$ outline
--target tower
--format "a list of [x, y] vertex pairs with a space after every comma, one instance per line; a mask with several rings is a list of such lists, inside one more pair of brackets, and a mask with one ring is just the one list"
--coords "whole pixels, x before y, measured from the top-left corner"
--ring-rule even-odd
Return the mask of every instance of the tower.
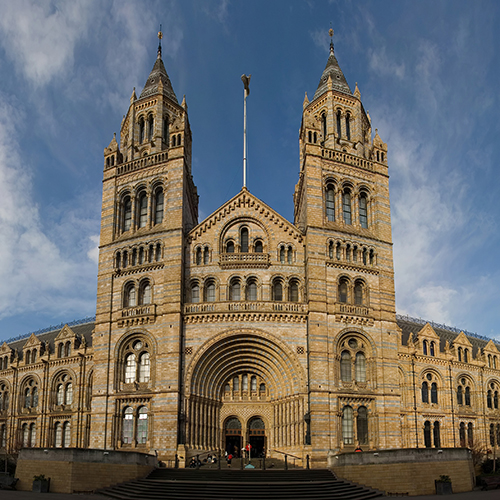
[[[198, 209], [198, 194], [191, 175], [191, 133], [185, 99], [179, 104], [162, 60], [160, 31], [157, 58], [139, 97], [133, 91], [128, 111], [122, 120], [119, 145], [115, 136], [104, 152], [104, 173], [98, 281], [96, 323], [93, 338], [94, 352], [92, 438], [90, 446], [96, 447], [132, 449], [150, 451], [154, 437], [154, 446], [162, 456], [174, 456], [177, 444], [180, 391], [180, 359], [182, 320], [181, 311], [184, 239], [187, 231], [197, 223]], [[153, 416], [156, 433], [148, 433]]]
[[388, 176], [387, 148], [376, 131], [373, 141], [370, 118], [364, 109], [357, 84], [353, 93], [340, 67], [331, 40], [328, 60], [312, 100], [304, 99], [299, 141], [300, 147], [300, 173], [294, 196], [295, 225], [304, 233], [306, 254], [305, 267], [308, 303], [308, 353], [312, 453], [324, 456], [328, 450], [353, 449], [356, 444], [379, 448], [399, 446], [400, 438], [398, 419], [399, 391], [396, 367], [399, 330], [396, 324]]

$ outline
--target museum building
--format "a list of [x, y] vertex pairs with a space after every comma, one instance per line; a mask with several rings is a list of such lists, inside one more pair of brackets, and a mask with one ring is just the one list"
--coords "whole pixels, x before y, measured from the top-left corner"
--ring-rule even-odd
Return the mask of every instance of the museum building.
[[96, 319], [4, 343], [0, 350], [0, 446], [13, 453], [24, 447], [67, 447], [143, 451], [166, 461], [208, 451], [235, 451], [250, 443], [255, 454], [310, 456], [314, 466], [325, 465], [328, 452], [397, 448], [498, 446], [500, 442], [500, 353], [494, 341], [396, 315], [391, 230], [387, 145], [381, 140], [363, 106], [358, 86], [352, 91], [337, 61], [331, 42], [329, 57], [312, 100], [305, 96], [299, 135], [299, 174], [294, 195], [294, 222], [290, 222], [244, 188], [203, 221], [198, 221], [198, 195], [191, 169], [192, 139], [185, 98], [179, 103], [163, 63], [160, 51], [140, 96], [133, 91], [118, 140], [115, 136], [105, 150]]

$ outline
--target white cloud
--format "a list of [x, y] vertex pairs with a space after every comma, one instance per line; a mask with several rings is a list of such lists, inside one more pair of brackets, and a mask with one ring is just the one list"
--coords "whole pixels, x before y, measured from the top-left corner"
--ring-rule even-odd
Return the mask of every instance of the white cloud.
[[16, 2], [3, 2], [0, 20], [0, 30], [2, 34], [2, 44], [6, 46], [7, 52], [12, 59], [17, 69], [22, 72], [29, 81], [36, 86], [46, 84], [62, 72], [71, 70], [73, 63], [73, 56], [74, 48], [79, 39], [85, 34], [88, 26], [89, 13], [94, 8], [93, 3], [80, 0], [73, 0], [69, 2], [58, 0], [39, 2], [35, 0], [16, 0]]
[[382, 76], [394, 76], [401, 80], [405, 77], [405, 65], [403, 62], [399, 63], [391, 59], [391, 57], [387, 55], [385, 46], [379, 46], [374, 49], [370, 49], [368, 53], [370, 69]]
[[[87, 283], [82, 278], [90, 273], [95, 274], [97, 266], [89, 261], [85, 262], [78, 247], [78, 239], [74, 240], [69, 252], [65, 251], [64, 245], [59, 246], [56, 240], [49, 237], [43, 229], [42, 217], [32, 197], [32, 180], [29, 167], [21, 155], [16, 141], [17, 131], [11, 117], [19, 113], [19, 109], [14, 110], [5, 96], [0, 96], [0, 235], [0, 317], [10, 316], [20, 312], [44, 310], [56, 314], [66, 311], [72, 314], [80, 315], [89, 308], [90, 300], [94, 301], [95, 291], [89, 296]], [[85, 221], [72, 217], [72, 228], [73, 234], [79, 233], [82, 239], [86, 239]], [[75, 207], [75, 215], [79, 208]]]

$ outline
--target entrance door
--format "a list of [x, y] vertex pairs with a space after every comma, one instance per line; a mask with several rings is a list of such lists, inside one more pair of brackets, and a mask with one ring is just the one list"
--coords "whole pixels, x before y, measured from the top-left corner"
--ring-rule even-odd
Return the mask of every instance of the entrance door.
[[242, 444], [242, 432], [241, 423], [238, 418], [232, 417], [227, 420], [225, 426], [225, 450], [228, 454], [232, 454], [236, 458], [240, 456]]
[[250, 419], [248, 427], [249, 442], [251, 446], [251, 457], [260, 457], [265, 454], [266, 446], [265, 425], [262, 419], [258, 417]]

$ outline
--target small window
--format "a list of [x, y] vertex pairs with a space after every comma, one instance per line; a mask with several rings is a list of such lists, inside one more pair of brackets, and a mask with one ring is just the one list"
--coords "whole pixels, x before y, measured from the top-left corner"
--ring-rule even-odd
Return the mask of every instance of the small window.
[[361, 282], [357, 281], [355, 284], [354, 289], [354, 293], [355, 305], [363, 305], [363, 285]]
[[234, 253], [235, 251], [235, 246], [233, 241], [228, 241], [226, 245], [226, 252], [229, 253]]
[[357, 354], [356, 352], [355, 365], [355, 377], [357, 382], [361, 382], [362, 383], [366, 382], [366, 358], [364, 354], [365, 353], [359, 352]]
[[249, 301], [256, 301], [257, 299], [257, 285], [254, 279], [252, 279], [247, 283], [246, 290], [246, 299]]
[[163, 222], [164, 210], [164, 195], [163, 190], [162, 188], [158, 188], [155, 193], [155, 214], [154, 221], [155, 225], [160, 224]]
[[351, 214], [351, 195], [350, 191], [347, 187], [343, 193], [343, 198], [342, 196], [343, 204], [343, 212], [344, 220], [345, 224], [351, 225], [352, 221]]
[[209, 263], [209, 248], [207, 247], [204, 248], [203, 257], [203, 261], [205, 265], [208, 265]]
[[430, 421], [425, 421], [424, 426], [424, 446], [430, 448], [431, 446], [431, 425]]
[[346, 127], [346, 136], [347, 140], [351, 140], [350, 121], [350, 116], [348, 112], [346, 115], [345, 121]]
[[349, 406], [343, 407], [342, 424], [342, 432], [343, 440], [344, 444], [349, 445], [355, 444], [354, 443], [353, 418], [353, 409]]
[[341, 279], [340, 284], [339, 282], [338, 293], [339, 297], [338, 298], [339, 302], [343, 303], [347, 303], [348, 299], [348, 284], [346, 279]]
[[249, 236], [248, 229], [246, 228], [242, 228], [240, 232], [240, 240], [241, 252], [246, 254], [249, 250]]
[[138, 412], [137, 433], [137, 444], [146, 444], [148, 439], [148, 411], [146, 407], [141, 407]]
[[360, 224], [362, 228], [367, 228], [368, 226], [367, 209], [367, 199], [366, 194], [362, 193], [359, 198], [359, 214]]
[[341, 117], [341, 112], [342, 111], [338, 110], [336, 115], [337, 121], [337, 129], [338, 137], [341, 138], [342, 136]]
[[144, 191], [139, 194], [138, 213], [138, 227], [141, 228], [146, 227], [147, 223], [148, 200], [147, 195]]
[[263, 253], [263, 244], [261, 240], [257, 240], [255, 243], [254, 247], [254, 251], [257, 253]]
[[240, 281], [237, 279], [233, 279], [230, 284], [229, 293], [229, 299], [232, 301], [239, 301], [241, 298], [241, 288]]
[[326, 190], [325, 204], [326, 206], [326, 217], [328, 221], [335, 221], [335, 195], [334, 191], [333, 186], [329, 185]]
[[273, 284], [273, 300], [276, 301], [282, 301], [283, 299], [283, 289], [282, 284], [279, 280], [275, 280]]
[[288, 289], [289, 295], [289, 301], [292, 302], [298, 302], [299, 298], [299, 290], [298, 283], [296, 280], [292, 280], [289, 285], [289, 291]]
[[428, 355], [428, 342], [429, 341], [425, 340], [423, 342], [423, 353], [424, 355]]
[[139, 142], [141, 145], [144, 141], [145, 137], [145, 122], [143, 117], [141, 117], [139, 121]]
[[201, 265], [202, 261], [202, 252], [201, 248], [198, 247], [196, 250], [196, 263], [197, 265]]
[[436, 404], [438, 403], [438, 394], [437, 385], [434, 381], [431, 385], [431, 403]]
[[286, 247], [282, 246], [280, 248], [280, 263], [284, 264], [285, 262], [285, 248]]
[[122, 226], [123, 232], [129, 231], [131, 227], [132, 211], [132, 205], [130, 196], [125, 196], [122, 203], [122, 208], [123, 212], [122, 219]]
[[326, 114], [324, 111], [321, 115], [321, 122], [323, 137], [323, 141], [326, 141], [327, 137], [327, 119]]
[[344, 382], [351, 382], [352, 380], [351, 359], [351, 355], [349, 351], [343, 351], [341, 354], [341, 361], [340, 365], [341, 371], [341, 380]]
[[289, 246], [287, 250], [287, 260], [288, 264], [292, 264], [293, 262], [293, 250], [291, 246]]
[[208, 302], [215, 302], [215, 284], [213, 281], [209, 281], [206, 286], [205, 289], [205, 301]]
[[169, 146], [169, 122], [168, 117], [165, 117], [163, 120], [163, 140], [167, 147]]
[[200, 288], [198, 284], [199, 283], [193, 283], [191, 287], [191, 302], [194, 303], [198, 303], [200, 299]]
[[124, 444], [128, 444], [132, 443], [133, 437], [133, 429], [134, 425], [133, 423], [134, 417], [132, 408], [127, 407], [124, 412], [122, 427], [122, 441]]
[[422, 402], [425, 403], [429, 403], [429, 391], [428, 384], [425, 380], [423, 383], [422, 381], [422, 386], [421, 390], [422, 396]]
[[435, 343], [436, 342], [432, 341], [430, 343], [430, 356], [435, 356]]
[[154, 119], [152, 115], [150, 115], [148, 121], [148, 140], [151, 141], [153, 140], [154, 130]]

